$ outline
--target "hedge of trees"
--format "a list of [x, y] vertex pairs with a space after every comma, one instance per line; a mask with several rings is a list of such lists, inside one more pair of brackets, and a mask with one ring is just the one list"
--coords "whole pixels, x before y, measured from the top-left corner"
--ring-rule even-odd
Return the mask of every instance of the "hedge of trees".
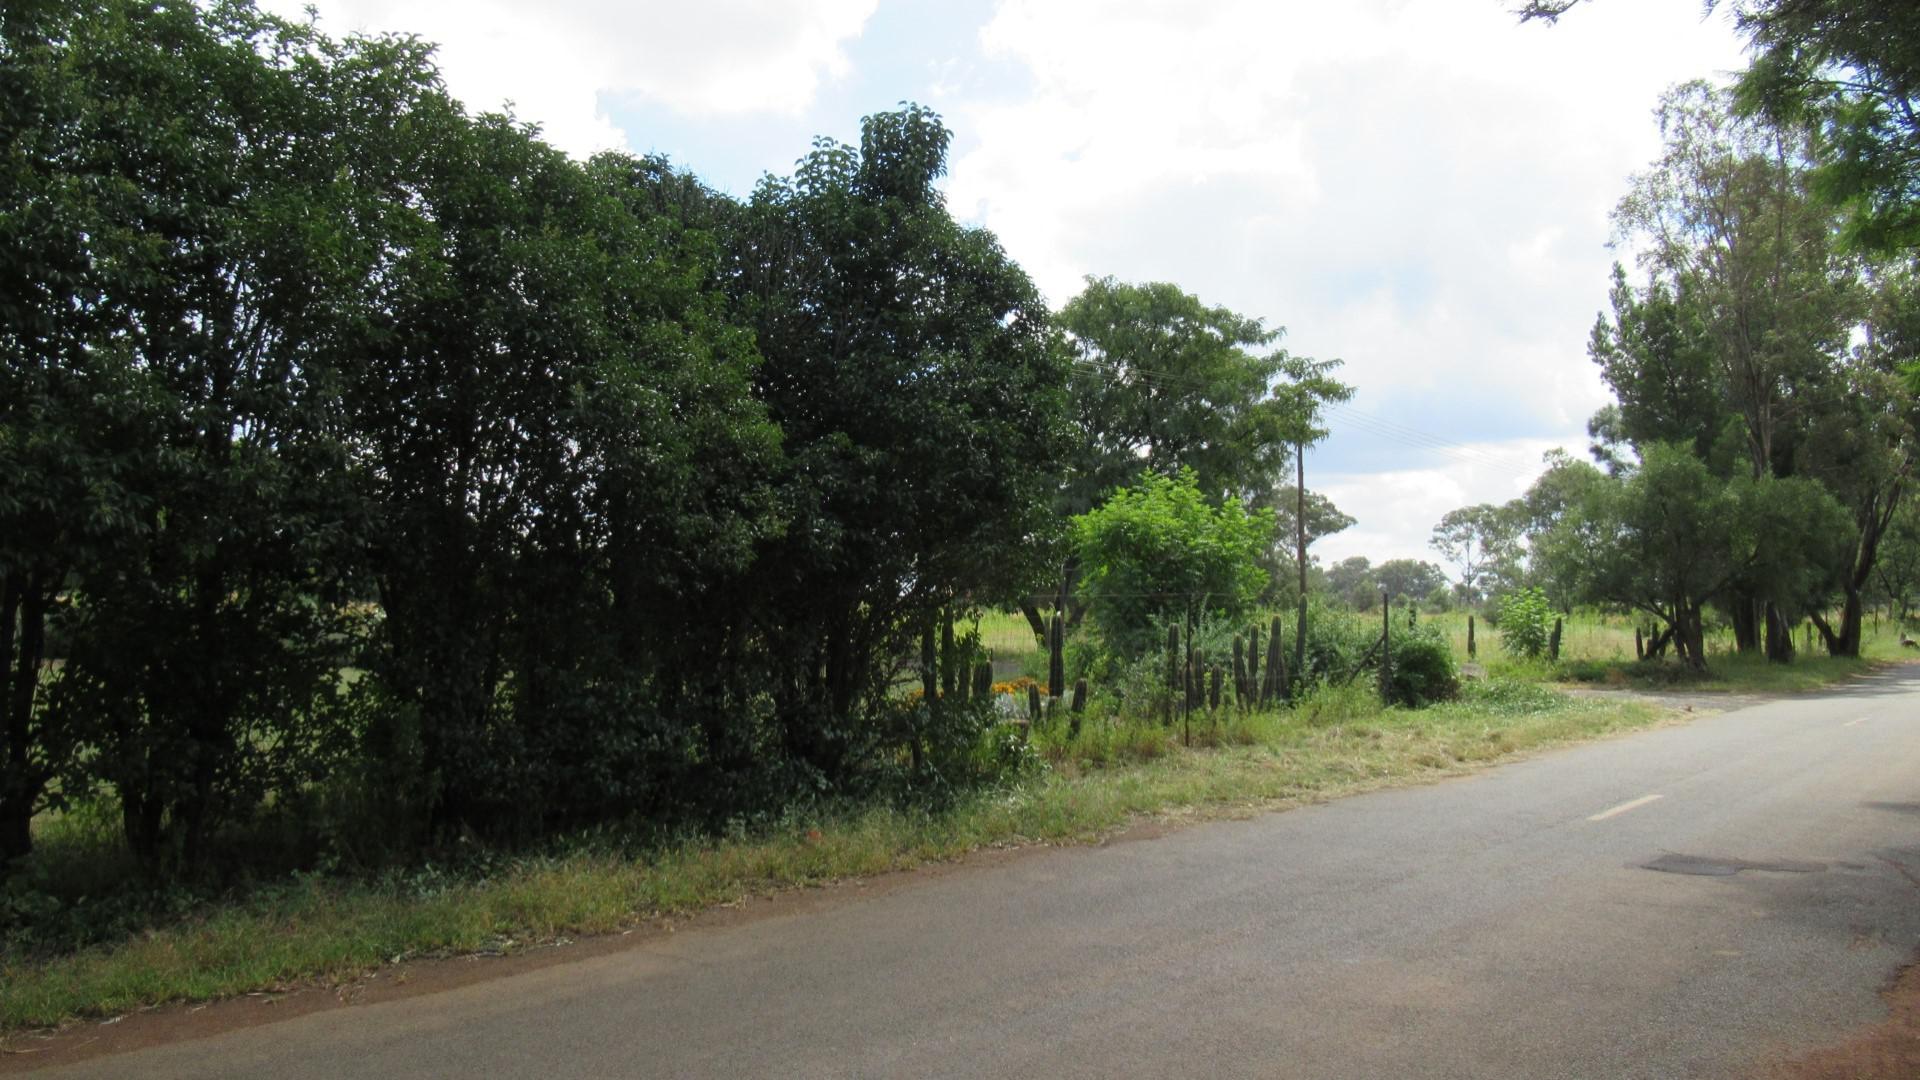
[[576, 163], [508, 116], [467, 114], [443, 89], [427, 46], [407, 38], [334, 39], [233, 2], [28, 0], [0, 10], [0, 656], [7, 660], [0, 731], [0, 862], [28, 851], [35, 814], [98, 791], [114, 795], [131, 849], [157, 871], [192, 870], [221, 828], [270, 809], [313, 823], [359, 821], [397, 851], [456, 833], [510, 840], [626, 815], [723, 817], [805, 793], [870, 785], [917, 733], [886, 694], [899, 659], [950, 606], [1029, 591], [1053, 558], [1066, 422], [1067, 351], [1033, 285], [986, 232], [955, 223], [937, 192], [950, 136], [935, 115], [915, 106], [867, 118], [858, 147], [821, 141], [794, 171], [736, 201], [660, 161], [610, 153]]
[[[572, 161], [508, 115], [471, 115], [446, 93], [427, 45], [406, 37], [333, 39], [235, 0], [25, 0], [0, 7], [0, 795], [0, 876], [32, 848], [35, 816], [84, 801], [118, 810], [127, 844], [151, 874], [174, 878], [214, 867], [235, 839], [290, 836], [296, 860], [387, 861], [464, 839], [508, 845], [611, 822], [698, 828], [773, 813], [804, 799], [930, 793], [991, 774], [990, 705], [951, 691], [975, 672], [954, 617], [992, 603], [1031, 608], [1076, 597], [1070, 520], [1121, 488], [1196, 469], [1212, 506], [1272, 505], [1290, 448], [1319, 439], [1318, 403], [1349, 395], [1325, 363], [1269, 348], [1281, 333], [1163, 285], [1096, 280], [1057, 317], [990, 233], [955, 222], [938, 192], [951, 136], [936, 115], [914, 105], [866, 118], [857, 147], [821, 139], [792, 172], [732, 199], [663, 160], [610, 153]], [[900, 692], [912, 664], [951, 701]], [[1309, 493], [1318, 531], [1347, 520]]]

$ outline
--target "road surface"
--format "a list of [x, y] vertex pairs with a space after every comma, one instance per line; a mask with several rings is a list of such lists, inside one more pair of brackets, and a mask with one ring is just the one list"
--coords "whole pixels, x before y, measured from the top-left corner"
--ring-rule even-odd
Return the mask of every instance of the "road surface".
[[1466, 777], [1106, 846], [1055, 850], [932, 876], [813, 910], [655, 938], [634, 948], [406, 1000], [344, 1008], [38, 1074], [99, 1077], [923, 1077], [1676, 1077], [1736, 1075], [1830, 1040], [1885, 1013], [1876, 992], [1920, 945], [1920, 667], [1904, 667], [1855, 684], [1554, 753]]

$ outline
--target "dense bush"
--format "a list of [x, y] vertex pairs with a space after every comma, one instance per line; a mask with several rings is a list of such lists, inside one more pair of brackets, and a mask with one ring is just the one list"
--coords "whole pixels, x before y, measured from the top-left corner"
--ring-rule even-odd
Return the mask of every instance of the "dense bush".
[[1451, 645], [1441, 636], [1428, 630], [1404, 636], [1396, 635], [1393, 643], [1392, 666], [1389, 697], [1392, 703], [1416, 708], [1456, 698], [1460, 689], [1459, 674], [1453, 658]]

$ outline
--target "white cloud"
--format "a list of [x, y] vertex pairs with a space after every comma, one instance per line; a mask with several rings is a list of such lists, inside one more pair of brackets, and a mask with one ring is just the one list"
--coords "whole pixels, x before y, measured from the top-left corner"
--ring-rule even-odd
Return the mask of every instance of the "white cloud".
[[[1288, 327], [1287, 348], [1314, 356], [1344, 358], [1362, 407], [1459, 443], [1560, 434], [1578, 452], [1585, 420], [1606, 396], [1584, 348], [1595, 313], [1606, 301], [1608, 210], [1658, 148], [1651, 110], [1668, 84], [1734, 70], [1743, 63], [1736, 37], [1719, 16], [1703, 23], [1697, 6], [1662, 0], [1614, 0], [1582, 6], [1556, 27], [1516, 24], [1506, 0], [1446, 4], [1356, 0], [1336, 4], [1258, 0], [1007, 0], [980, 36], [986, 54], [1031, 73], [1031, 96], [950, 108], [953, 125], [977, 139], [952, 168], [951, 206], [991, 228], [1056, 304], [1076, 293], [1083, 274], [1175, 282], [1204, 298]], [[1460, 466], [1407, 449], [1405, 472], [1344, 487], [1341, 505], [1362, 522], [1345, 540], [1378, 545], [1369, 555], [1417, 555], [1440, 512], [1489, 496], [1447, 481]], [[1348, 456], [1342, 441], [1367, 437], [1337, 430], [1328, 456]]]
[[[536, 5], [512, 0], [318, 0], [323, 27], [330, 32], [408, 32], [439, 44], [438, 60], [450, 90], [476, 112], [497, 109], [510, 100], [518, 117], [540, 124], [548, 141], [576, 155], [627, 145], [626, 136], [609, 120], [607, 99], [633, 97], [696, 116], [763, 112], [794, 114], [806, 108], [823, 82], [844, 75], [847, 65], [843, 44], [861, 33], [878, 0], [705, 0], [699, 3], [623, 3], [616, 0], [560, 0]], [[307, 0], [268, 0], [266, 7], [297, 18]]]
[[1309, 552], [1325, 566], [1354, 555], [1364, 555], [1376, 562], [1394, 558], [1411, 558], [1438, 563], [1453, 573], [1428, 543], [1433, 526], [1450, 510], [1481, 503], [1501, 504], [1521, 495], [1545, 468], [1541, 458], [1547, 451], [1561, 447], [1577, 454], [1581, 443], [1571, 440], [1519, 439], [1496, 442], [1467, 444], [1439, 455], [1441, 463], [1432, 467], [1381, 470], [1376, 472], [1321, 474], [1316, 480], [1311, 450], [1308, 459], [1308, 488], [1322, 492], [1344, 511], [1358, 519], [1356, 526], [1318, 541]]

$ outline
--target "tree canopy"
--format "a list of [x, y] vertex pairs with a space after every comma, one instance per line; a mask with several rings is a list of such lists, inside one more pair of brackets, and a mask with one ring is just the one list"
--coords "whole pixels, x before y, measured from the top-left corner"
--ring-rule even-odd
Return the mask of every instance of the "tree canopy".
[[1075, 353], [1069, 392], [1078, 432], [1078, 449], [1066, 499], [1069, 512], [1081, 512], [1146, 471], [1168, 476], [1191, 469], [1200, 492], [1216, 503], [1230, 496], [1267, 504], [1280, 486], [1294, 445], [1319, 441], [1315, 405], [1325, 400], [1342, 400], [1352, 392], [1330, 376], [1338, 361], [1318, 362], [1273, 347], [1284, 332], [1221, 307], [1210, 307], [1170, 283], [1126, 284], [1110, 278], [1089, 278], [1083, 291], [1064, 306], [1058, 317]]

